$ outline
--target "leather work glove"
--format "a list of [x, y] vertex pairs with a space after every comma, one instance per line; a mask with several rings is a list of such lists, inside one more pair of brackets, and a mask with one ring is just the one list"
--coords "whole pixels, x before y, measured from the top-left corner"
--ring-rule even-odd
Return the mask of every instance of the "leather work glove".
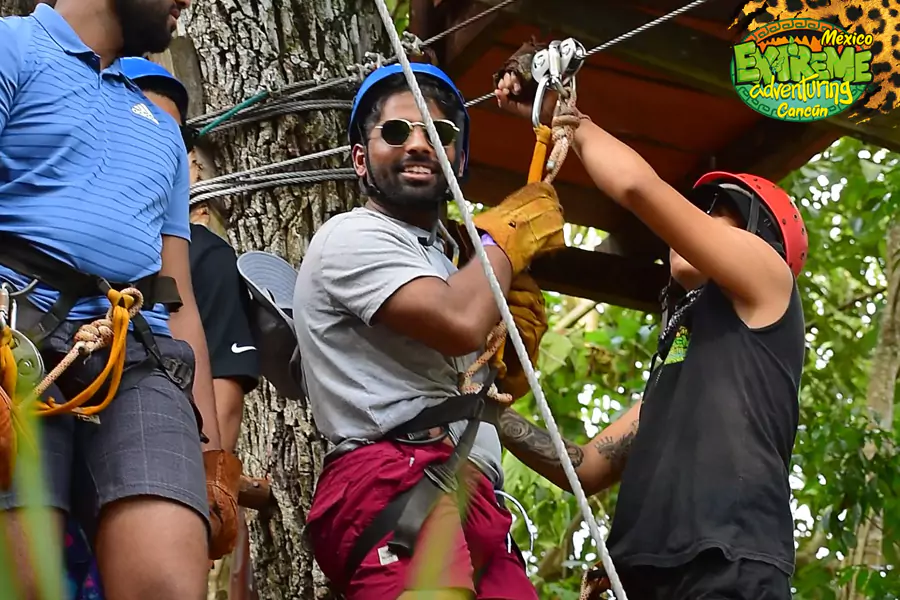
[[513, 193], [497, 206], [475, 216], [473, 220], [476, 227], [480, 230], [489, 233], [511, 262], [514, 277], [528, 267], [534, 257], [566, 246], [563, 230], [564, 222], [562, 209], [555, 190], [551, 185], [541, 182], [536, 182], [527, 185]]
[[[528, 273], [522, 273], [513, 278], [508, 298], [508, 304], [530, 360], [534, 364], [537, 359], [542, 338], [548, 328], [544, 297], [536, 281]], [[502, 391], [511, 394], [515, 400], [527, 394], [530, 388], [524, 369], [515, 350], [511, 345], [508, 336], [491, 360], [491, 365], [498, 369], [497, 382]]]
[[236, 456], [224, 450], [211, 450], [203, 452], [204, 466], [206, 474], [210, 524], [209, 559], [216, 560], [230, 553], [235, 547], [238, 530], [237, 526], [238, 512], [237, 498], [239, 493], [242, 470], [242, 463]]
[[524, 43], [506, 60], [502, 66], [493, 76], [493, 82], [495, 89], [506, 74], [511, 74], [516, 76], [522, 88], [520, 93], [513, 95], [513, 99], [521, 101], [526, 99], [530, 102], [535, 97], [538, 85], [532, 75], [532, 62], [535, 54], [548, 47], [547, 43], [537, 41], [536, 37], [532, 36], [532, 39]]

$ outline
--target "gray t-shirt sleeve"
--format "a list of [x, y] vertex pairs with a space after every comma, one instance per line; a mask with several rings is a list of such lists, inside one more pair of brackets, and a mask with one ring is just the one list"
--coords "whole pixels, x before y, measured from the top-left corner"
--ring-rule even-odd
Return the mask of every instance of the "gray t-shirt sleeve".
[[422, 248], [415, 246], [413, 242], [400, 228], [381, 218], [360, 217], [346, 219], [331, 231], [323, 246], [321, 254], [321, 277], [326, 293], [369, 326], [378, 308], [401, 287], [413, 280], [422, 277], [436, 277], [446, 280], [430, 263]]

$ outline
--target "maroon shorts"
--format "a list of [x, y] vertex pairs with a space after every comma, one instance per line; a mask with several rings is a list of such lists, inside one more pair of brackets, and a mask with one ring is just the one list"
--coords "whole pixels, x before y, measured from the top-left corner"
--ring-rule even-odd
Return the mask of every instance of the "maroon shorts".
[[[466, 479], [469, 495], [464, 524], [456, 505], [449, 497], [441, 501], [425, 522], [417, 540], [413, 557], [396, 557], [385, 546], [392, 534], [387, 536], [368, 553], [355, 573], [345, 573], [344, 566], [358, 537], [373, 519], [392, 499], [418, 482], [428, 464], [446, 459], [453, 448], [443, 443], [415, 446], [386, 440], [353, 451], [328, 464], [319, 478], [307, 522], [307, 529], [317, 561], [326, 576], [342, 591], [347, 600], [375, 599], [394, 600], [408, 589], [436, 590], [452, 588], [473, 591], [477, 599], [514, 600], [537, 600], [537, 595], [525, 572], [525, 566], [515, 547], [508, 548], [507, 535], [512, 521], [510, 513], [499, 505], [490, 481], [468, 461]], [[472, 583], [476, 568], [483, 570], [477, 585]]]

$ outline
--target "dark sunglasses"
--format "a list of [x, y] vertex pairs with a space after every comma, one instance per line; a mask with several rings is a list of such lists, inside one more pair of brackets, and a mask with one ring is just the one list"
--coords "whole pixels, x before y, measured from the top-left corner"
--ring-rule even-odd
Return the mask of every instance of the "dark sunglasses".
[[182, 136], [186, 149], [187, 153], [190, 153], [194, 148], [199, 137], [199, 133], [197, 129], [193, 127], [185, 125], [180, 126]]
[[[407, 141], [415, 127], [421, 127], [425, 130], [425, 124], [421, 122], [413, 122], [403, 119], [390, 119], [374, 128], [381, 131], [381, 137], [389, 146], [401, 146]], [[448, 146], [454, 143], [459, 132], [459, 128], [452, 122], [448, 120], [434, 120], [434, 125], [440, 141], [443, 146]], [[425, 132], [429, 145], [432, 142]]]

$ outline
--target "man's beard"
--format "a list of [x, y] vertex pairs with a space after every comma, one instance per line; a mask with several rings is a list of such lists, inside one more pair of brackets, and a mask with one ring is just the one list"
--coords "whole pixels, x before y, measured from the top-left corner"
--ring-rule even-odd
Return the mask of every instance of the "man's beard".
[[142, 56], [148, 53], [160, 53], [166, 50], [171, 42], [173, 32], [169, 25], [169, 18], [171, 5], [167, 5], [157, 0], [115, 0], [116, 12], [122, 29], [123, 45], [121, 56]]
[[[448, 201], [447, 193], [448, 185], [439, 164], [435, 161], [416, 159], [406, 159], [406, 160], [372, 169], [371, 177], [381, 194], [383, 201], [399, 207], [414, 209], [435, 209], [443, 202]], [[413, 166], [418, 166], [428, 168], [433, 172], [433, 181], [428, 183], [404, 180], [402, 176], [404, 169]]]

